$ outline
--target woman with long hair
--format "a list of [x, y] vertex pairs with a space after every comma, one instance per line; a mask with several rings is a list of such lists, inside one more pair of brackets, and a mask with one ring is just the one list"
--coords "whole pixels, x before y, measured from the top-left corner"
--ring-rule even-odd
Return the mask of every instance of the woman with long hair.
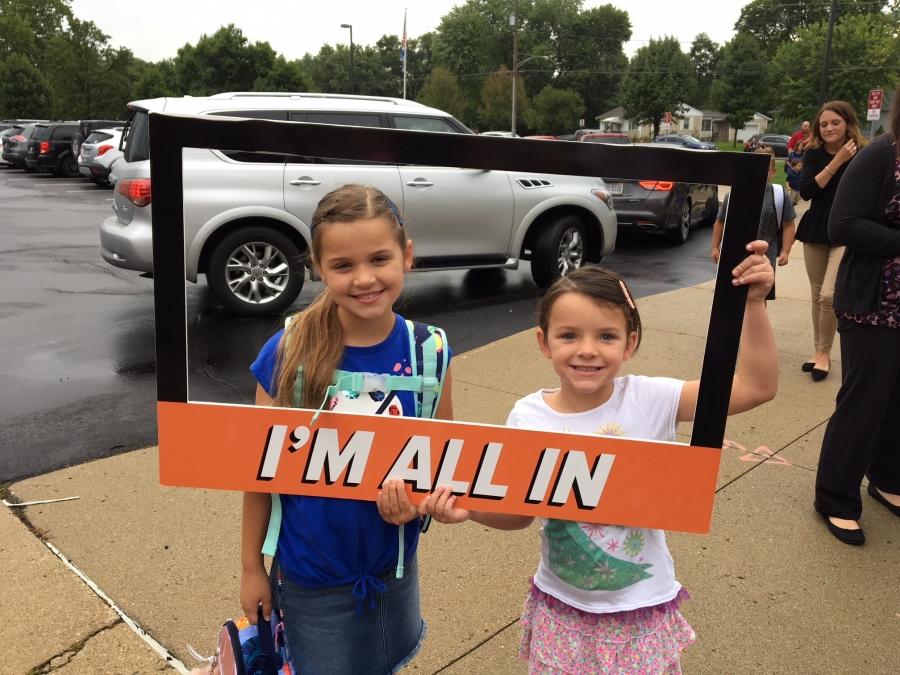
[[866, 142], [861, 135], [856, 115], [852, 107], [844, 101], [832, 101], [825, 104], [815, 118], [809, 143], [805, 152], [799, 190], [802, 199], [811, 201], [810, 207], [801, 220], [795, 238], [804, 243], [803, 252], [811, 289], [813, 330], [815, 346], [815, 353], [802, 367], [805, 372], [810, 372], [813, 380], [818, 381], [825, 379], [830, 371], [830, 355], [837, 326], [833, 305], [834, 286], [839, 264], [845, 248], [833, 242], [829, 236], [828, 219], [839, 184], [849, 162]]
[[859, 545], [866, 540], [858, 522], [862, 512], [860, 486], [864, 476], [868, 477], [867, 494], [900, 518], [900, 322], [900, 160], [897, 155], [900, 138], [900, 106], [894, 106], [891, 115], [891, 131], [870, 143], [850, 165], [835, 197], [827, 231], [835, 245], [847, 246], [838, 270], [834, 300], [841, 337], [842, 385], [837, 397], [836, 409], [827, 426], [817, 472], [815, 508], [822, 514], [831, 533], [843, 543]]

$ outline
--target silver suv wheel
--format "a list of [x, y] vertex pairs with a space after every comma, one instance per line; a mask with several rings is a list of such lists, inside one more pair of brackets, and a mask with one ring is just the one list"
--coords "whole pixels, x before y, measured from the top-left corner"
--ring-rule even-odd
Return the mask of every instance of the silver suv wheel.
[[559, 244], [558, 261], [560, 276], [565, 276], [581, 267], [583, 263], [584, 253], [584, 243], [582, 234], [578, 228], [572, 227], [564, 232]]
[[282, 252], [266, 242], [250, 242], [240, 246], [229, 255], [225, 270], [226, 282], [234, 295], [245, 302], [252, 304], [263, 304], [277, 299], [284, 291], [287, 284], [289, 273], [288, 264]]
[[304, 268], [300, 260], [300, 252], [292, 240], [277, 230], [264, 226], [251, 226], [238, 229], [221, 240], [212, 252], [207, 269], [207, 281], [217, 300], [229, 311], [242, 316], [257, 316], [276, 313], [286, 309], [299, 295], [304, 279]]

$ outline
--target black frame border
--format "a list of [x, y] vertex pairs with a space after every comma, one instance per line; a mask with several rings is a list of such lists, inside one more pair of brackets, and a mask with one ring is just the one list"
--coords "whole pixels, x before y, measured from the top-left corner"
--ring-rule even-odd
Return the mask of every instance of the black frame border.
[[157, 392], [157, 401], [188, 403], [188, 371], [182, 150], [188, 148], [252, 151], [406, 164], [588, 176], [615, 176], [619, 178], [731, 185], [729, 209], [709, 322], [691, 445], [722, 448], [748, 288], [733, 285], [731, 271], [747, 256], [745, 245], [756, 238], [770, 162], [768, 155], [685, 150], [648, 145], [623, 146], [582, 143], [534, 141], [492, 137], [202, 116], [187, 116], [150, 113], [152, 209]]

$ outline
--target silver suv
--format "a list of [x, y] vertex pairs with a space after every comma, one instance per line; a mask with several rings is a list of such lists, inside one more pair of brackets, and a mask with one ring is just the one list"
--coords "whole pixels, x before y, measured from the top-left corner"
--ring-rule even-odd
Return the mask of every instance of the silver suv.
[[[377, 186], [399, 206], [409, 237], [415, 241], [418, 268], [427, 270], [484, 267], [517, 268], [520, 260], [530, 260], [534, 279], [541, 287], [587, 262], [597, 262], [615, 247], [616, 220], [610, 196], [600, 178], [473, 170], [202, 149], [183, 150], [186, 278], [194, 283], [202, 272], [218, 302], [238, 315], [253, 316], [284, 311], [297, 297], [304, 281], [303, 253], [309, 248], [309, 222], [319, 200], [332, 189], [351, 182]], [[115, 164], [118, 181], [113, 208], [116, 214], [101, 223], [101, 255], [111, 266], [152, 273], [149, 113], [199, 114], [464, 134], [473, 133], [449, 114], [403, 99], [312, 94], [225, 93], [209, 97], [161, 98], [130, 103], [132, 114], [125, 133], [124, 156]]]

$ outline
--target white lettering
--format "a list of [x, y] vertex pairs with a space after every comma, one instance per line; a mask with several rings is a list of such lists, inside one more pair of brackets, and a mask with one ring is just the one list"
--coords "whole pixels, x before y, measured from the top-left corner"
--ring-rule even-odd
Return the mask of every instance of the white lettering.
[[503, 499], [506, 495], [509, 486], [495, 485], [491, 482], [503, 447], [501, 443], [489, 443], [484, 450], [477, 470], [473, 488], [469, 496], [488, 499]]
[[614, 455], [601, 454], [595, 460], [593, 470], [589, 470], [585, 453], [580, 451], [570, 451], [566, 454], [553, 491], [553, 495], [549, 503], [552, 506], [563, 506], [567, 501], [570, 494], [574, 489], [577, 504], [580, 509], [593, 509], [598, 505], [615, 457]]
[[525, 502], [531, 504], [537, 504], [542, 503], [545, 498], [556, 463], [560, 453], [559, 449], [548, 448], [542, 451], [538, 465], [536, 468], [528, 494]]
[[326, 475], [325, 480], [328, 485], [334, 484], [343, 471], [348, 470], [343, 485], [355, 487], [359, 485], [362, 481], [369, 454], [374, 437], [374, 432], [366, 431], [354, 432], [343, 448], [339, 448], [337, 429], [317, 429], [313, 438], [313, 444], [304, 474], [303, 483], [315, 483], [321, 480], [323, 469]]
[[384, 479], [399, 478], [412, 485], [415, 492], [430, 492], [432, 488], [431, 483], [431, 463], [430, 436], [413, 436], [408, 441], [392, 467]]
[[275, 476], [283, 447], [285, 438], [287, 431], [287, 426], [279, 425], [273, 425], [269, 429], [257, 477], [258, 480], [271, 480]]

